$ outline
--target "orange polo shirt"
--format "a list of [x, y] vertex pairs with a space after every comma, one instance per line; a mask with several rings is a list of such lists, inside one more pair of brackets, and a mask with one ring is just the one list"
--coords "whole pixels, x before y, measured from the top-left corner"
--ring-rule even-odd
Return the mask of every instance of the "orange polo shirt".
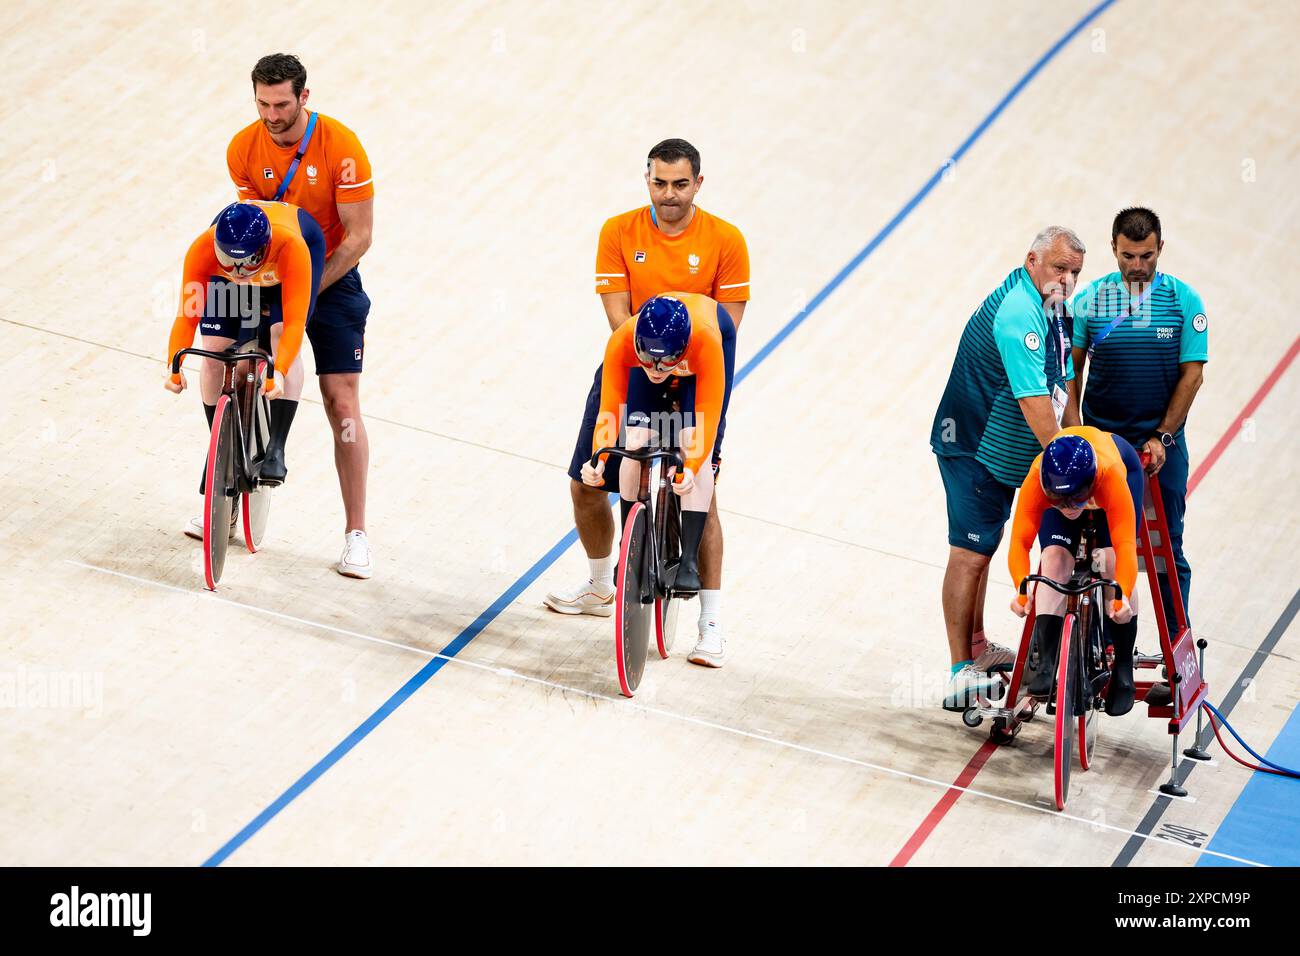
[[718, 302], [742, 302], [750, 299], [750, 267], [747, 247], [742, 234], [735, 226], [697, 207], [687, 228], [677, 236], [664, 235], [654, 222], [652, 206], [645, 206], [608, 219], [601, 230], [596, 260], [595, 291], [600, 294], [627, 291], [631, 293], [631, 310], [634, 315], [643, 303], [652, 296], [673, 290], [706, 295]]
[[[374, 187], [370, 162], [356, 135], [348, 128], [333, 118], [317, 113], [317, 123], [307, 150], [283, 199], [306, 210], [319, 224], [325, 237], [327, 259], [344, 238], [345, 232], [336, 206], [374, 198]], [[229, 172], [241, 199], [273, 199], [297, 151], [298, 142], [287, 146], [276, 145], [260, 118], [236, 134], [229, 144], [227, 155]]]

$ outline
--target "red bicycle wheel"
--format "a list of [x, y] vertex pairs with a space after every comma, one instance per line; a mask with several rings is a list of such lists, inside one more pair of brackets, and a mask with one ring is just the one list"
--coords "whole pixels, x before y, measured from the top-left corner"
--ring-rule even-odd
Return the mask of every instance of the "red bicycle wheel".
[[641, 679], [646, 662], [651, 626], [652, 605], [641, 603], [642, 582], [647, 534], [647, 515], [644, 503], [635, 502], [630, 510], [623, 531], [619, 560], [616, 571], [615, 636], [615, 656], [621, 693], [627, 697], [632, 697]]
[[1054, 778], [1055, 803], [1058, 810], [1064, 810], [1068, 796], [1076, 717], [1073, 704], [1076, 692], [1074, 685], [1077, 669], [1073, 666], [1076, 616], [1068, 613], [1063, 620], [1057, 666], [1055, 705]]
[[210, 590], [215, 590], [223, 572], [229, 538], [233, 501], [227, 492], [233, 482], [234, 455], [233, 422], [234, 408], [228, 395], [222, 395], [218, 400], [211, 429], [206, 471], [203, 544], [205, 586]]

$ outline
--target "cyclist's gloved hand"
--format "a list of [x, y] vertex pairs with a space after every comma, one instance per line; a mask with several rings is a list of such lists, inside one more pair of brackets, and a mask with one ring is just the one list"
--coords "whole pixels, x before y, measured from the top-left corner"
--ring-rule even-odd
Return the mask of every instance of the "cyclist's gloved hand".
[[582, 481], [585, 485], [593, 487], [601, 487], [604, 483], [604, 479], [605, 461], [601, 460], [593, 467], [589, 461], [584, 463], [581, 470]]
[[1010, 606], [1013, 613], [1019, 617], [1026, 617], [1032, 605], [1033, 593], [1032, 588], [1027, 595], [1023, 596], [1017, 593], [1013, 595]]
[[174, 375], [168, 370], [165, 374], [164, 387], [169, 391], [178, 394], [187, 388], [187, 382], [183, 371]]
[[281, 398], [284, 394], [283, 379], [277, 370], [272, 376], [267, 378], [264, 383], [264, 391], [265, 397], [269, 400], [273, 400]]
[[1126, 624], [1133, 618], [1133, 609], [1128, 599], [1125, 597], [1120, 600], [1107, 602], [1107, 615], [1117, 624]]
[[680, 496], [687, 494], [693, 489], [695, 482], [695, 474], [688, 468], [683, 467], [677, 474], [672, 485], [673, 491]]

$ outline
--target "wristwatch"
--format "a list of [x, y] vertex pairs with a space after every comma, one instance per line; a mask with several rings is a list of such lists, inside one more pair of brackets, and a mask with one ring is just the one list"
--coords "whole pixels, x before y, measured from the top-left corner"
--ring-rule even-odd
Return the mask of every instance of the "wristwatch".
[[1162, 445], [1166, 447], [1172, 447], [1175, 443], [1174, 434], [1167, 432], [1159, 432], [1151, 437], [1158, 438]]

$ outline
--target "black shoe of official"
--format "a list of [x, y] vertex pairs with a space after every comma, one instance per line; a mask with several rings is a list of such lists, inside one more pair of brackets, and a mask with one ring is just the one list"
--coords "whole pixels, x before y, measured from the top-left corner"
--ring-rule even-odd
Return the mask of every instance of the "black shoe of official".
[[270, 448], [261, 463], [259, 474], [259, 482], [268, 485], [281, 485], [287, 477], [287, 466], [285, 462], [284, 450], [280, 448]]

